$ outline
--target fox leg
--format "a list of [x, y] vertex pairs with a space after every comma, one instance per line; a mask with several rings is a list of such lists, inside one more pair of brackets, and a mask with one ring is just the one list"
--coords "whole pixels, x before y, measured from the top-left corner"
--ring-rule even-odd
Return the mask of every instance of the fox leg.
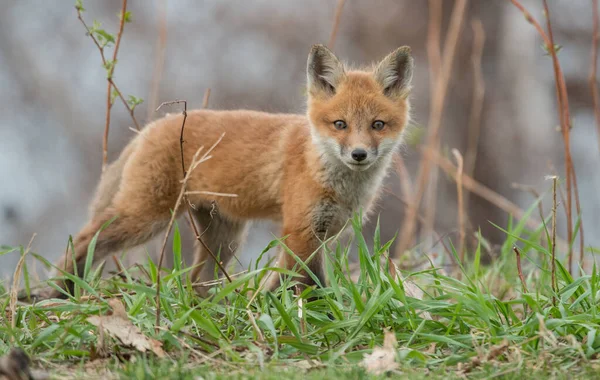
[[[211, 251], [220, 261], [225, 268], [245, 238], [245, 234], [247, 230], [247, 222], [232, 219], [217, 212], [211, 212], [211, 209], [206, 206], [194, 211], [195, 217], [199, 224], [199, 231], [202, 236], [202, 240], [209, 247]], [[196, 240], [194, 268], [191, 275], [194, 282], [207, 282], [215, 279], [215, 274], [216, 264], [214, 259], [201, 243]], [[197, 286], [196, 291], [205, 298], [208, 294], [209, 287], [203, 286]], [[217, 270], [217, 276], [222, 277], [220, 270]]]
[[[314, 252], [322, 245], [318, 238], [310, 229], [304, 228], [296, 228], [284, 227], [283, 232], [283, 236], [288, 236], [284, 243], [307, 267], [319, 280], [322, 286], [326, 286], [326, 281], [322, 251]], [[277, 258], [277, 266], [284, 269], [293, 270], [301, 275], [301, 278], [293, 278], [306, 286], [316, 285], [314, 279], [304, 270], [293, 256], [286, 250], [281, 248]], [[280, 280], [280, 273], [272, 272], [265, 275], [265, 290], [273, 291], [281, 285]]]

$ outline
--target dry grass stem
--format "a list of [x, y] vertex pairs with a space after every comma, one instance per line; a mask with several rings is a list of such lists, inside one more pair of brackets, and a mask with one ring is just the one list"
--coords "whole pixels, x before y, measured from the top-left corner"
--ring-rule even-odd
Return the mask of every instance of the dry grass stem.
[[[454, 58], [463, 21], [467, 0], [457, 0], [454, 5], [447, 37], [445, 42], [439, 75], [435, 79], [435, 89], [433, 93], [429, 119], [429, 132], [427, 140], [427, 146], [432, 149], [437, 149], [439, 145], [439, 134], [441, 126], [441, 120], [449, 82], [452, 71]], [[418, 210], [423, 195], [427, 189], [431, 179], [430, 174], [431, 163], [424, 157], [420, 167], [415, 191], [406, 213], [400, 234], [399, 241], [396, 251], [396, 256], [400, 255], [412, 244]], [[429, 226], [434, 227], [431, 220], [435, 207], [435, 201], [433, 201], [426, 211], [425, 217]], [[428, 36], [428, 43], [440, 45], [435, 36]], [[429, 186], [433, 198], [435, 194], [435, 185]], [[441, 2], [433, 1], [429, 5], [441, 6]], [[435, 51], [435, 47], [427, 50]]]
[[[473, 177], [479, 142], [481, 123], [481, 117], [485, 92], [485, 83], [482, 71], [482, 56], [486, 35], [481, 20], [475, 18], [471, 23], [473, 34], [473, 44], [471, 58], [473, 77], [473, 88], [471, 109], [469, 118], [468, 133], [468, 142], [465, 157], [464, 172], [469, 176]], [[465, 198], [465, 203], [468, 207], [468, 194]]]
[[[567, 232], [567, 242], [573, 242], [573, 219], [572, 210], [573, 192], [575, 195], [576, 203], [580, 203], [577, 199], [579, 198], [575, 171], [572, 160], [570, 142], [570, 137], [571, 121], [569, 107], [568, 96], [564, 76], [557, 55], [552, 29], [550, 11], [546, 0], [543, 0], [544, 11], [547, 21], [547, 34], [541, 26], [524, 7], [518, 0], [510, 0], [524, 15], [527, 21], [533, 25], [544, 42], [547, 50], [552, 59], [555, 81], [559, 117], [563, 138], [565, 157], [566, 202]], [[573, 254], [572, 245], [568, 243], [568, 261], [569, 271], [571, 271]], [[580, 244], [583, 245], [582, 236], [580, 236]], [[577, 211], [580, 216], [580, 208]]]
[[336, 40], [342, 13], [345, 2], [345, 0], [338, 0], [334, 20], [331, 31], [329, 41], [327, 46], [332, 50]]
[[151, 120], [154, 108], [156, 107], [158, 100], [160, 85], [164, 68], [165, 58], [165, 54], [167, 39], [167, 21], [166, 0], [159, 0], [157, 10], [157, 27], [158, 31], [155, 48], [154, 65], [151, 83], [151, 89], [150, 91], [147, 112], [147, 120]]
[[190, 164], [190, 168], [187, 172], [181, 184], [181, 189], [172, 212], [172, 215], [167, 227], [163, 240], [159, 257], [157, 273], [157, 279], [156, 284], [157, 288], [156, 301], [157, 306], [156, 319], [156, 326], [160, 326], [160, 285], [162, 264], [164, 260], [166, 245], [180, 206], [184, 197], [186, 185], [194, 168], [197, 167], [197, 163], [206, 158], [208, 152], [203, 155], [201, 159], [197, 158], [205, 146], [201, 146], [194, 155], [191, 163]]
[[[455, 3], [451, 14], [450, 23], [444, 45], [442, 56], [441, 66], [433, 84], [434, 94], [443, 91], [443, 98], [435, 99], [430, 110], [429, 126], [431, 134], [428, 137], [428, 146], [440, 150], [440, 139], [442, 124], [442, 119], [447, 91], [450, 81], [452, 71], [452, 67], [458, 44], [459, 37], [462, 31], [464, 17], [468, 0], [463, 2], [459, 1]], [[425, 239], [430, 239], [435, 221], [435, 215], [437, 207], [437, 199], [438, 195], [437, 190], [439, 177], [439, 173], [436, 167], [429, 164], [428, 168], [423, 173], [428, 173], [425, 177], [426, 184], [423, 190], [426, 198], [425, 209], [425, 215], [426, 221], [423, 233]], [[438, 39], [437, 44], [437, 49], [440, 49]]]
[[395, 169], [398, 176], [403, 196], [407, 199], [411, 197], [413, 190], [413, 185], [410, 176], [403, 159], [400, 154], [395, 154], [393, 161]]
[[[9, 306], [11, 322], [11, 328], [14, 329], [16, 328], [16, 306], [18, 298], [20, 277], [21, 277], [22, 268], [25, 262], [25, 259], [31, 248], [31, 246], [36, 235], [34, 232], [23, 254], [20, 258], [16, 266], [15, 271], [13, 277], [12, 285], [10, 293], [10, 302]], [[11, 339], [13, 342], [14, 336]]]
[[463, 157], [457, 149], [453, 149], [452, 152], [457, 162], [456, 180], [455, 180], [457, 188], [458, 208], [459, 241], [458, 251], [459, 253], [461, 263], [464, 263], [465, 249], [466, 227], [466, 222], [464, 205], [463, 190], [462, 180], [463, 176]]
[[[573, 242], [573, 220], [572, 213], [573, 189], [576, 199], [578, 195], [574, 168], [570, 151], [570, 137], [571, 121], [569, 107], [568, 96], [565, 81], [558, 59], [553, 34], [550, 12], [547, 2], [547, 0], [543, 0], [544, 11], [546, 17], [549, 43], [547, 47], [552, 58], [556, 85], [556, 90], [559, 108], [559, 116], [561, 123], [565, 148], [565, 162], [567, 181], [566, 179], [567, 199], [567, 239], [569, 243]], [[572, 275], [572, 269], [573, 253], [572, 244], [568, 246], [568, 270]], [[579, 216], [581, 210], [577, 210]], [[578, 199], [575, 203], [579, 203]]]
[[522, 287], [522, 291], [525, 293], [529, 293], [528, 289], [527, 288], [525, 279], [523, 273], [521, 261], [521, 254], [518, 248], [519, 247], [513, 246], [513, 251], [515, 252], [516, 258], [516, 262], [518, 274]]
[[556, 302], [555, 295], [558, 292], [556, 280], [556, 236], [557, 214], [557, 188], [558, 176], [553, 176], [550, 178], [553, 182], [553, 196], [552, 219], [552, 233], [551, 266], [551, 284], [553, 292], [553, 304], [557, 303]]
[[254, 316], [252, 312], [248, 307], [246, 311], [247, 314], [250, 322], [257, 335], [257, 341], [261, 343], [266, 341], [265, 340], [264, 336], [257, 324]]
[[[185, 200], [188, 206], [187, 208], [188, 220], [193, 230], [195, 238], [209, 254], [229, 282], [233, 281], [221, 262], [204, 241], [197, 227], [191, 211], [192, 207], [190, 203], [187, 199], [186, 184], [191, 172], [192, 172], [202, 163], [212, 158], [210, 154], [221, 141], [225, 134], [224, 132], [217, 140], [203, 155], [200, 159], [196, 159], [199, 152], [196, 152], [188, 170], [185, 169], [184, 154], [184, 138], [185, 124], [187, 117], [187, 100], [175, 100], [173, 101], [164, 102], [155, 110], [157, 111], [162, 107], [168, 105], [183, 103], [184, 107], [182, 113], [184, 117], [182, 122], [180, 136], [180, 149], [183, 178], [181, 191], [175, 206], [171, 220], [164, 239], [159, 260], [159, 275], [157, 278], [157, 316], [156, 325], [159, 326], [160, 310], [159, 298], [160, 288], [160, 270], [162, 263], [167, 240], [171, 230], [173, 221], [181, 202]], [[210, 93], [210, 89], [207, 89], [204, 96], [203, 104], [207, 106]]]
[[209, 88], [207, 88], [204, 95], [202, 104], [202, 108], [204, 109], [208, 108], [209, 101], [211, 92], [211, 89]]

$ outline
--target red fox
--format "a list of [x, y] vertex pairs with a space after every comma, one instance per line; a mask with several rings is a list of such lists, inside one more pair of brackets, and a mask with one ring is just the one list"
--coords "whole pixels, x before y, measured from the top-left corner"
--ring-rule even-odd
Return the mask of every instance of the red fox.
[[[220, 260], [226, 265], [243, 238], [249, 220], [270, 219], [281, 223], [286, 245], [304, 262], [317, 250], [324, 238], [337, 234], [354, 212], [362, 210], [367, 214], [378, 194], [395, 149], [400, 143], [409, 118], [409, 95], [414, 63], [408, 46], [399, 48], [368, 70], [350, 70], [325, 46], [313, 45], [307, 63], [307, 115], [275, 114], [244, 110], [226, 111], [199, 110], [188, 112], [185, 128], [184, 162], [189, 164], [200, 146], [210, 147], [225, 133], [211, 153], [212, 158], [198, 167], [190, 176], [186, 190], [204, 193], [189, 195], [189, 200], [195, 207], [193, 214], [202, 229], [204, 241], [213, 252], [220, 252]], [[102, 225], [114, 219], [98, 236], [93, 259], [95, 263], [114, 252], [140, 245], [165, 229], [182, 186], [180, 136], [183, 115], [169, 115], [146, 126], [128, 145], [117, 160], [108, 166], [101, 179], [91, 209], [91, 219], [74, 239], [74, 248], [56, 266], [68, 272], [82, 274], [90, 241]], [[215, 263], [203, 246], [197, 245], [192, 276], [194, 281], [214, 280]], [[316, 254], [306, 265], [325, 285], [322, 255]], [[292, 270], [297, 261], [282, 249], [277, 259], [278, 266]], [[36, 294], [38, 298], [61, 297], [61, 292], [49, 287]], [[265, 287], [271, 290], [279, 286], [279, 275], [271, 275]], [[303, 284], [314, 285], [314, 280], [301, 271]], [[237, 197], [223, 197], [213, 193], [234, 193]], [[211, 212], [213, 203], [217, 205], [217, 213]], [[65, 289], [70, 283], [59, 283]]]

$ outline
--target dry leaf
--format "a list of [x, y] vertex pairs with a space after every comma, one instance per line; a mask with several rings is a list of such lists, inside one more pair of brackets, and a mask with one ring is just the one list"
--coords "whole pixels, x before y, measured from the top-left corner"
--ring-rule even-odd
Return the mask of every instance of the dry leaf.
[[394, 370], [398, 367], [398, 363], [396, 363], [396, 352], [395, 347], [397, 343], [394, 333], [386, 330], [384, 333], [384, 340], [383, 347], [376, 347], [371, 354], [365, 354], [361, 365], [365, 368], [368, 373], [376, 375], [382, 374]]
[[87, 318], [87, 321], [96, 326], [105, 333], [116, 338], [125, 346], [134, 348], [141, 352], [152, 351], [159, 357], [165, 357], [165, 353], [162, 349], [162, 343], [143, 334], [140, 329], [131, 323], [124, 307], [118, 299], [113, 299], [108, 302], [112, 309], [112, 314], [104, 316], [92, 316]]

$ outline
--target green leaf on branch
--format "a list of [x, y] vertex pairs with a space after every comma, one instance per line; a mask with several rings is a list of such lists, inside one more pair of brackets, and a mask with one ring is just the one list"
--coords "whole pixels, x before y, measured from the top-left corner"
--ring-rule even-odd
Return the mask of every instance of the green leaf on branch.
[[128, 98], [127, 102], [131, 109], [133, 111], [137, 105], [141, 104], [145, 101], [141, 98], [139, 98], [133, 95], [129, 95]]
[[76, 0], [75, 3], [75, 7], [78, 12], [84, 12], [85, 10], [82, 4], [82, 0]]

